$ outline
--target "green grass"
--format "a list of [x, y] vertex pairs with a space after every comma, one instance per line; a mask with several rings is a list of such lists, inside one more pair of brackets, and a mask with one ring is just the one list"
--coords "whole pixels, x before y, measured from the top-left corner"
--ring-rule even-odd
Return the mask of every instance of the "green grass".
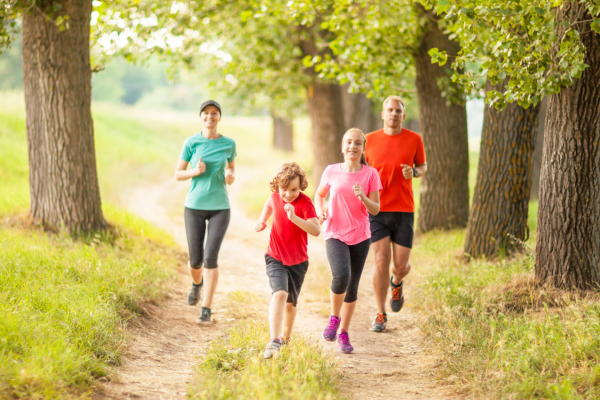
[[92, 379], [106, 375], [110, 366], [119, 364], [124, 335], [123, 326], [125, 320], [136, 313], [139, 300], [154, 302], [162, 297], [174, 276], [172, 240], [156, 241], [166, 235], [123, 211], [109, 214], [133, 226], [116, 224], [112, 233], [94, 237], [90, 242], [76, 241], [66, 235], [49, 235], [38, 230], [1, 226], [0, 232], [0, 397], [17, 398], [54, 398], [77, 397], [89, 391]]
[[249, 300], [254, 299], [253, 304], [264, 304], [263, 312], [256, 316], [257, 320], [238, 315], [244, 319], [235, 322], [227, 332], [228, 336], [226, 341], [220, 340], [212, 343], [207, 355], [197, 369], [197, 373], [188, 392], [190, 399], [202, 399], [219, 400], [224, 399], [272, 400], [281, 399], [340, 399], [337, 387], [341, 379], [334, 357], [324, 353], [320, 347], [307, 341], [299, 335], [294, 335], [289, 344], [283, 347], [279, 357], [267, 360], [262, 359], [263, 350], [270, 338], [267, 324], [259, 321], [266, 319], [266, 302], [255, 299], [255, 295], [243, 292], [234, 292], [228, 296], [227, 304], [231, 305], [238, 304], [231, 309], [243, 308]]
[[436, 343], [445, 373], [456, 383], [469, 393], [487, 398], [526, 399], [595, 399], [600, 397], [600, 304], [596, 302], [596, 297], [536, 287], [533, 280], [534, 260], [531, 254], [520, 255], [508, 260], [495, 261], [477, 260], [466, 263], [460, 256], [464, 238], [464, 230], [447, 232], [432, 232], [420, 237], [413, 251], [413, 264], [422, 270], [417, 279], [421, 311], [428, 317], [421, 327]]

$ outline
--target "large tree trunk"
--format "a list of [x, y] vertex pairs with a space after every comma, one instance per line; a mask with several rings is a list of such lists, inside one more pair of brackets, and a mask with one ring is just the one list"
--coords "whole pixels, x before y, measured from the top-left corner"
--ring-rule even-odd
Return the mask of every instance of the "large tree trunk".
[[545, 123], [547, 112], [547, 99], [544, 99], [540, 105], [538, 120], [538, 127], [535, 142], [532, 172], [532, 181], [530, 195], [530, 199], [538, 199], [539, 195], [540, 176], [541, 170], [543, 150]]
[[[537, 126], [539, 105], [525, 109], [516, 103], [511, 103], [502, 112], [486, 104], [485, 107], [477, 177], [465, 244], [465, 253], [475, 257], [483, 256], [494, 257], [502, 250], [509, 254], [514, 250], [514, 243], [506, 234], [510, 234], [521, 240], [525, 240], [528, 236], [527, 220], [530, 191], [533, 152]], [[504, 84], [493, 85], [488, 82], [485, 90], [504, 91]]]
[[102, 213], [96, 166], [91, 108], [91, 73], [89, 53], [90, 20], [92, 5], [90, 0], [64, 0], [59, 15], [69, 15], [69, 28], [62, 31], [37, 8], [33, 8], [23, 16], [23, 44], [22, 48], [27, 135], [28, 139], [30, 192], [31, 198], [31, 214], [35, 220], [56, 227], [63, 227], [72, 233], [101, 229], [106, 225]]
[[538, 236], [536, 250], [536, 277], [540, 283], [548, 283], [560, 288], [572, 288], [589, 289], [600, 283], [600, 69], [600, 35], [593, 32], [590, 27], [591, 16], [585, 11], [585, 4], [567, 1], [559, 12], [558, 21], [568, 21], [580, 31], [582, 41], [586, 49], [585, 63], [589, 66], [571, 88], [563, 88], [560, 93], [549, 98], [546, 122], [539, 202], [538, 223]]
[[315, 189], [319, 184], [322, 173], [327, 165], [342, 161], [341, 144], [342, 137], [345, 132], [344, 123], [341, 88], [339, 85], [323, 83], [316, 81], [307, 90], [307, 107], [312, 126], [313, 162], [312, 179]]
[[284, 116], [284, 117], [278, 115], [273, 111], [271, 111], [271, 114], [273, 122], [273, 147], [276, 149], [286, 151], [294, 151], [293, 139], [294, 135], [293, 125], [293, 121]]
[[364, 93], [349, 93], [347, 90], [349, 85], [344, 85], [342, 88], [343, 109], [345, 128], [346, 131], [351, 128], [359, 128], [366, 134], [374, 131], [378, 129], [376, 124], [373, 123], [377, 121], [373, 117], [373, 103]]
[[[437, 83], [440, 78], [448, 78], [447, 68], [431, 63], [431, 57], [426, 53], [432, 48], [438, 48], [452, 54], [458, 54], [460, 47], [439, 29], [436, 15], [426, 11], [418, 4], [417, 9], [429, 19], [425, 27], [415, 56], [416, 72], [416, 84], [419, 103], [419, 119], [421, 134], [423, 138], [427, 160], [428, 173], [422, 178], [420, 204], [418, 219], [418, 228], [422, 233], [438, 228], [464, 227], [467, 223], [469, 207], [468, 174], [469, 167], [468, 150], [468, 138], [466, 108], [464, 102], [448, 104], [450, 100], [442, 95]], [[453, 85], [449, 80], [447, 85]]]

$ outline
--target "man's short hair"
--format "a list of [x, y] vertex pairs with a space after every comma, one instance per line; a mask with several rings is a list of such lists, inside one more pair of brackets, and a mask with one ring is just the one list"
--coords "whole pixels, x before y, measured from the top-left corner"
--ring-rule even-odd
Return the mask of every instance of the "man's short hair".
[[404, 114], [405, 108], [405, 104], [403, 99], [399, 96], [395, 95], [391, 95], [386, 98], [383, 103], [383, 108], [385, 111], [385, 106], [387, 102], [392, 101], [397, 101], [402, 107], [403, 112]]

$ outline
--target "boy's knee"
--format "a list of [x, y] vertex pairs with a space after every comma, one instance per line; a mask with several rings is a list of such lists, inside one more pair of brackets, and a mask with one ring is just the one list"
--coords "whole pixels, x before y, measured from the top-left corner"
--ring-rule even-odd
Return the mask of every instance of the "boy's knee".
[[289, 312], [290, 311], [296, 308], [293, 304], [292, 302], [286, 302], [286, 308]]
[[273, 298], [279, 301], [283, 301], [287, 300], [288, 294], [287, 292], [283, 290], [278, 290], [280, 291], [277, 291], [272, 294]]

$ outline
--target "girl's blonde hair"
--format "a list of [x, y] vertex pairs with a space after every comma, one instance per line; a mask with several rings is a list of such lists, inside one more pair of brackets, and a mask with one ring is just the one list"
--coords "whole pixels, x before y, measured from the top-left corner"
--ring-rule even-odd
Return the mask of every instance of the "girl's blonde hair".
[[[367, 165], [366, 161], [365, 152], [367, 143], [367, 139], [366, 136], [361, 129], [357, 128], [353, 127], [355, 128], [351, 128], [347, 131], [344, 133], [343, 138], [350, 132], [357, 132], [361, 135], [363, 142], [363, 151], [361, 155], [360, 163], [364, 165]], [[343, 139], [342, 140], [342, 148], [343, 150], [343, 145], [344, 139]]]
[[277, 171], [270, 183], [270, 187], [273, 192], [277, 192], [280, 186], [284, 189], [288, 187], [291, 181], [297, 177], [299, 178], [300, 190], [303, 191], [308, 187], [308, 180], [305, 171], [295, 162], [289, 162], [291, 163], [286, 163], [280, 166]]

